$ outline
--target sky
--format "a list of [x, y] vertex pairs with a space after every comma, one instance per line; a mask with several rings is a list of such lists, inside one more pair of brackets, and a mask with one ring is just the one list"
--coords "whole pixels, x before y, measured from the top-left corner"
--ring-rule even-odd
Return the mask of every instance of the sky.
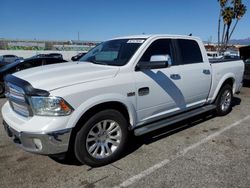
[[[191, 33], [195, 36], [201, 37], [203, 41], [217, 41], [217, 34], [219, 7], [217, 0], [123, 0], [25, 0], [0, 0], [0, 38], [19, 39], [54, 40], [78, 40], [78, 33], [81, 40], [88, 40], [101, 41], [120, 36], [143, 34], [155, 34], [159, 33], [164, 34], [176, 34], [187, 35]], [[242, 0], [249, 10], [239, 23], [232, 37], [234, 39], [244, 39], [250, 37], [250, 0]]]

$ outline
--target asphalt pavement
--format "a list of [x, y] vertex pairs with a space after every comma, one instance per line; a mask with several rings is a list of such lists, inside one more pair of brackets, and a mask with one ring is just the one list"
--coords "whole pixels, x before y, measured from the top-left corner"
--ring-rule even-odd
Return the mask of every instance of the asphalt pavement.
[[[231, 113], [223, 117], [217, 117], [209, 113], [185, 121], [140, 137], [131, 137], [129, 146], [123, 157], [112, 164], [98, 168], [93, 168], [70, 161], [66, 163], [59, 162], [48, 157], [28, 153], [15, 146], [12, 142], [6, 135], [3, 128], [0, 124], [0, 187], [33, 187], [112, 187], [180, 187], [245, 187], [250, 187], [250, 86], [242, 88], [240, 95], [235, 95], [233, 102], [233, 109]], [[6, 100], [0, 99], [0, 107]], [[0, 122], [3, 120], [0, 114]]]

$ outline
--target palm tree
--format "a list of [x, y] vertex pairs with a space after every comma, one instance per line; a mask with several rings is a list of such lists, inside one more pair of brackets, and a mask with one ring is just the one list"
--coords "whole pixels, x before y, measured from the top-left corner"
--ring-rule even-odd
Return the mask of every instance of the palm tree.
[[223, 43], [226, 44], [228, 42], [229, 38], [229, 33], [230, 29], [234, 16], [234, 9], [231, 7], [227, 7], [223, 10], [222, 15], [224, 23], [224, 27], [225, 26], [227, 27], [226, 32], [224, 37], [224, 34], [223, 32], [224, 40], [223, 38]]
[[[230, 39], [239, 21], [245, 14], [247, 10], [245, 5], [242, 2], [242, 0], [231, 0], [230, 2], [227, 0], [218, 0], [218, 1], [220, 5], [220, 12], [218, 28], [218, 47], [220, 52], [225, 50]], [[220, 33], [221, 19], [223, 19], [223, 23], [224, 23], [223, 27], [223, 31], [221, 37], [221, 41], [220, 38]], [[232, 24], [235, 19], [236, 19], [236, 21], [233, 28], [230, 33], [230, 29]]]
[[[224, 8], [228, 1], [229, 0], [218, 0], [218, 1], [220, 5], [220, 10], [218, 24], [218, 47], [219, 47], [221, 42], [220, 39], [220, 33], [221, 27], [220, 29], [221, 25], [221, 16]], [[225, 34], [221, 35], [224, 36], [224, 35]]]
[[239, 21], [245, 14], [247, 10], [245, 5], [241, 3], [241, 0], [236, 1], [238, 2], [235, 1], [235, 11], [234, 9], [235, 17], [236, 21], [232, 30], [229, 36], [229, 40], [230, 39]]

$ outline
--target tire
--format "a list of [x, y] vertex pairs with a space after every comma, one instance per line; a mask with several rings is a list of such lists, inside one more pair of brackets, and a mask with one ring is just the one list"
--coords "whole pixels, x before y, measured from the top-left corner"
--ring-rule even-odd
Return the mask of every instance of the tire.
[[0, 97], [3, 97], [4, 96], [5, 88], [4, 83], [0, 82]]
[[74, 146], [75, 155], [81, 163], [86, 164], [90, 166], [95, 167], [103, 166], [112, 162], [118, 159], [121, 155], [124, 149], [127, 142], [128, 134], [128, 122], [120, 112], [116, 110], [110, 109], [106, 109], [108, 110], [101, 111], [97, 113], [88, 120], [77, 133]]
[[216, 114], [219, 116], [223, 116], [227, 114], [231, 111], [232, 107], [232, 100], [233, 96], [232, 92], [232, 88], [231, 86], [227, 84], [228, 85], [224, 85], [220, 91], [217, 98], [215, 103], [216, 107]]

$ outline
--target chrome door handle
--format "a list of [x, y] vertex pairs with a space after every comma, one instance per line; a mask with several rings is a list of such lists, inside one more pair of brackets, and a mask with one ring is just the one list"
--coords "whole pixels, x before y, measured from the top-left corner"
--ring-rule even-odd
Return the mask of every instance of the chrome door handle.
[[140, 88], [138, 91], [139, 96], [142, 96], [150, 94], [149, 93], [149, 87], [142, 87], [144, 88]]
[[170, 77], [171, 79], [176, 80], [181, 79], [181, 76], [178, 74], [171, 74]]

